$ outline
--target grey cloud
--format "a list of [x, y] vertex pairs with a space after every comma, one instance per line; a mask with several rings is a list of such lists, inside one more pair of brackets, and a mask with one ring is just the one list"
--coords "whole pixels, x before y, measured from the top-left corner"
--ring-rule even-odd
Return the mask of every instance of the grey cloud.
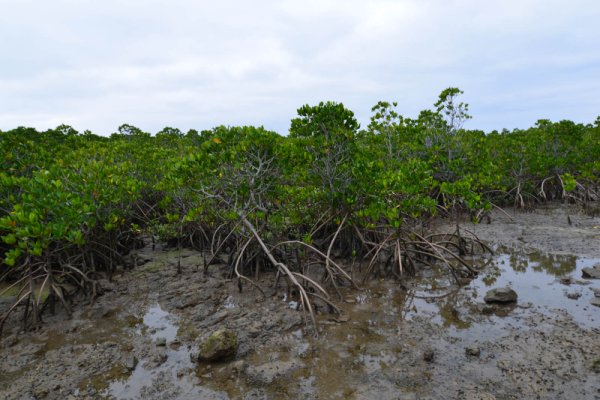
[[202, 129], [219, 124], [257, 124], [285, 134], [297, 107], [322, 100], [342, 101], [357, 114], [364, 126], [368, 121], [371, 106], [379, 100], [398, 100], [400, 113], [412, 116], [432, 105], [440, 91], [448, 86], [461, 86], [475, 118], [467, 125], [474, 128], [496, 129], [528, 126], [538, 118], [569, 119], [589, 123], [600, 111], [597, 78], [600, 74], [600, 55], [596, 49], [600, 36], [600, 4], [592, 0], [556, 1], [527, 0], [487, 1], [384, 0], [368, 2], [353, 0], [263, 1], [249, 2], [235, 1], [205, 2], [142, 0], [122, 2], [1, 0], [0, 35], [3, 44], [0, 62], [0, 129], [9, 129], [21, 124], [45, 129], [64, 123], [106, 135], [126, 121], [154, 133], [166, 125]]

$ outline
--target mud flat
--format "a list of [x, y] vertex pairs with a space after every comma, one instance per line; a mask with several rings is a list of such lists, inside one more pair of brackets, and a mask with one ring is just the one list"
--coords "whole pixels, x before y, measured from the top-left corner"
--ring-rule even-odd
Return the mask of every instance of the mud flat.
[[516, 250], [532, 250], [550, 254], [572, 255], [577, 257], [600, 258], [600, 218], [587, 215], [583, 213], [580, 207], [561, 204], [552, 204], [538, 207], [533, 211], [520, 211], [508, 209], [502, 212], [497, 210], [492, 211], [489, 225], [485, 219], [480, 225], [464, 224], [466, 228], [476, 233], [478, 237], [491, 243]]
[[[600, 399], [600, 307], [594, 305], [600, 292], [600, 280], [583, 278], [582, 270], [600, 264], [600, 219], [580, 214], [572, 207], [556, 205], [531, 212], [493, 212], [490, 223], [463, 226], [493, 246], [497, 253], [476, 261], [480, 275], [457, 288], [445, 270], [423, 270], [418, 276], [398, 282], [391, 279], [371, 281], [359, 290], [345, 289], [339, 303], [344, 313], [340, 316], [321, 313], [318, 338], [304, 325], [302, 312], [296, 310], [297, 303], [281, 290], [267, 289], [267, 299], [249, 287], [239, 294], [236, 283], [223, 277], [224, 265], [211, 265], [206, 276], [202, 274], [202, 255], [189, 249], [180, 252], [148, 247], [140, 251], [147, 262], [133, 271], [118, 275], [105, 294], [92, 305], [78, 307], [72, 320], [60, 313], [46, 317], [46, 326], [39, 332], [18, 333], [16, 321], [0, 344], [0, 398], [17, 399], [372, 399]], [[197, 362], [198, 341], [221, 327], [236, 332], [239, 345], [235, 358], [216, 363]], [[501, 305], [484, 303], [485, 292], [495, 287], [510, 287], [518, 293], [518, 302]], [[269, 289], [272, 277], [265, 273], [261, 286]], [[177, 258], [181, 257], [183, 274], [175, 275]], [[443, 224], [437, 230], [453, 229]]]

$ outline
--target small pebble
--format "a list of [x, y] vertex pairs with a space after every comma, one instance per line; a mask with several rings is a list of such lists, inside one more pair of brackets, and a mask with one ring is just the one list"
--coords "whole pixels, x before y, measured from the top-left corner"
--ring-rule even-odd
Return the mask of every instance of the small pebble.
[[424, 361], [429, 362], [433, 362], [434, 360], [435, 354], [433, 350], [429, 349], [428, 349], [424, 351], [423, 357]]

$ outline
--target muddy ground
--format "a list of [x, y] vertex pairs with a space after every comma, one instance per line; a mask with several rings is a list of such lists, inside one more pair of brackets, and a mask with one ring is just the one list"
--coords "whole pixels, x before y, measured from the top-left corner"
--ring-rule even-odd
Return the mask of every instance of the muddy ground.
[[[462, 226], [492, 245], [498, 254], [484, 257], [480, 275], [460, 288], [451, 283], [446, 271], [425, 270], [413, 279], [371, 281], [360, 290], [345, 289], [339, 303], [345, 314], [339, 317], [321, 313], [318, 338], [303, 324], [303, 315], [282, 289], [270, 290], [268, 273], [261, 279], [267, 298], [249, 287], [239, 294], [236, 282], [226, 279], [224, 265], [211, 265], [206, 276], [202, 274], [202, 255], [191, 250], [175, 251], [148, 246], [138, 252], [143, 265], [117, 276], [112, 283], [105, 282], [108, 291], [93, 304], [78, 306], [71, 320], [61, 313], [45, 317], [46, 325], [38, 332], [19, 333], [14, 323], [0, 342], [0, 399], [272, 399], [293, 398], [326, 399], [600, 399], [600, 308], [593, 305], [600, 291], [600, 280], [582, 279], [582, 268], [600, 264], [600, 219], [587, 216], [568, 206], [554, 205], [531, 212], [493, 212], [490, 224], [473, 225], [467, 222]], [[217, 364], [191, 362], [199, 339], [224, 326], [238, 334], [239, 346], [235, 359]], [[482, 298], [489, 288], [510, 286], [520, 295], [516, 306], [486, 306]], [[437, 224], [435, 230], [452, 231], [452, 224]], [[180, 255], [184, 273], [177, 275], [175, 265]]]

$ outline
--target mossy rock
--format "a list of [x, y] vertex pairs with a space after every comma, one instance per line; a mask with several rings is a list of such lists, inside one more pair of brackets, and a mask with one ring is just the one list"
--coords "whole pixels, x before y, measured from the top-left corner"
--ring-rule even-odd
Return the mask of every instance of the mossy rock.
[[200, 344], [198, 358], [199, 361], [214, 362], [234, 357], [236, 355], [238, 347], [238, 342], [237, 335], [232, 331], [228, 329], [221, 329], [211, 334]]
[[484, 297], [484, 301], [487, 303], [512, 303], [517, 302], [518, 296], [516, 292], [510, 288], [506, 287], [504, 288], [497, 288], [489, 290]]

